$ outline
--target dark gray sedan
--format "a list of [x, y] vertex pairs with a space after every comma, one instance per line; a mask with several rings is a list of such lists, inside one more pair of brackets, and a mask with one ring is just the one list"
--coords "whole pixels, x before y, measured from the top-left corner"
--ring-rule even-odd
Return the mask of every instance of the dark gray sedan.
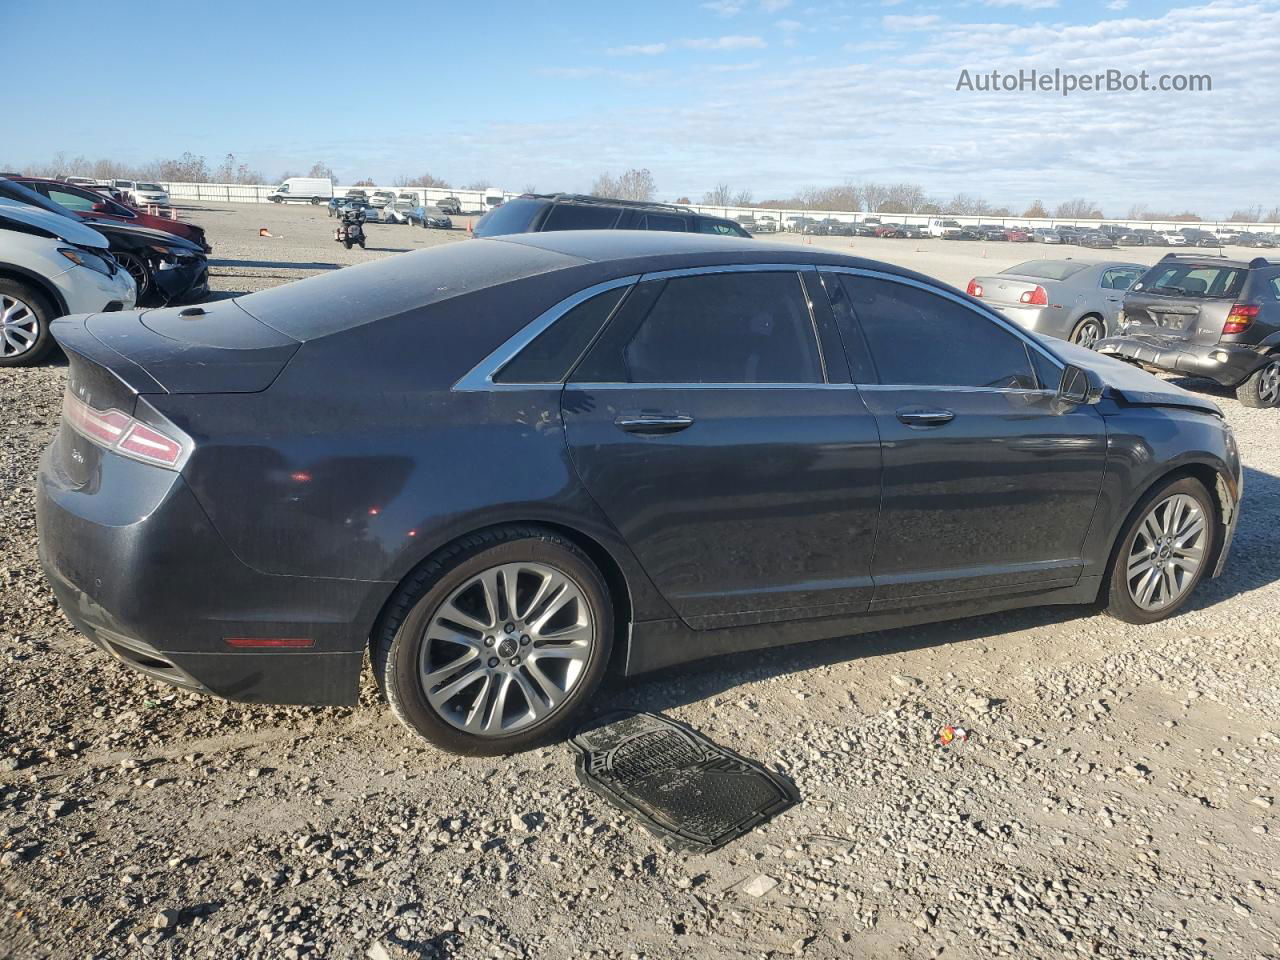
[[1202, 578], [1220, 571], [1238, 518], [1242, 466], [1216, 404], [1103, 355], [1031, 334], [963, 292], [902, 268], [810, 247], [674, 232], [614, 230], [524, 233], [398, 255], [200, 308], [70, 316], [52, 324], [69, 360], [62, 426], [42, 459], [37, 501], [41, 560], [64, 612], [101, 651], [158, 680], [249, 702], [354, 704], [366, 655], [393, 711], [410, 728], [445, 749], [475, 754], [521, 750], [569, 731], [611, 664], [626, 675], [738, 651], [1035, 605], [1103, 603], [1120, 620], [1150, 624], [1178, 612]]
[[1149, 268], [1142, 264], [1113, 261], [1092, 262], [1068, 258], [1034, 260], [1015, 265], [995, 275], [976, 277], [969, 282], [968, 293], [983, 300], [1025, 329], [1089, 347], [1112, 332], [1123, 303], [1124, 292]]

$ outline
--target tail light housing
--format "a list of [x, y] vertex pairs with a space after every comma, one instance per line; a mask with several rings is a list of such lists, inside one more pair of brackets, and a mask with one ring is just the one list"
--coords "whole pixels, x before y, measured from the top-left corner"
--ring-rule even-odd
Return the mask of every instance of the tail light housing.
[[972, 296], [979, 298], [983, 297], [983, 286], [974, 278], [969, 283], [967, 289], [967, 293]]
[[1256, 305], [1235, 303], [1232, 307], [1227, 317], [1222, 330], [1222, 335], [1230, 335], [1242, 333], [1250, 327], [1260, 312], [1260, 307]]
[[1048, 298], [1046, 289], [1038, 284], [1033, 290], [1029, 290], [1022, 293], [1019, 298], [1019, 302], [1026, 305], [1041, 306], [1048, 305]]
[[134, 460], [170, 469], [177, 469], [188, 453], [188, 444], [154, 425], [145, 423], [116, 409], [99, 410], [67, 391], [64, 397], [63, 420], [77, 433], [101, 447]]

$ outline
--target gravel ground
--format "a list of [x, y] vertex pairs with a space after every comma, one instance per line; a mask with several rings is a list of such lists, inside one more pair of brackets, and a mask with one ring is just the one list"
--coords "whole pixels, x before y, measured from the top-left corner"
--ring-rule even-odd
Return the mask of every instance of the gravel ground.
[[[1126, 626], [1078, 607], [1032, 610], [746, 655], [605, 687], [601, 706], [660, 710], [795, 778], [802, 804], [711, 856], [673, 854], [576, 782], [566, 746], [501, 759], [463, 760], [433, 751], [396, 725], [368, 681], [356, 709], [251, 707], [178, 692], [134, 675], [84, 643], [64, 620], [37, 567], [33, 495], [38, 456], [55, 426], [66, 366], [1, 371], [0, 561], [0, 957], [529, 957], [658, 958], [719, 957], [1280, 957], [1280, 870], [1276, 852], [1280, 733], [1277, 521], [1280, 516], [1280, 412], [1247, 410], [1219, 391], [1248, 468], [1246, 501], [1232, 559], [1223, 578], [1203, 586], [1182, 616], [1151, 627]], [[215, 296], [254, 290], [362, 259], [467, 236], [372, 224], [367, 254], [335, 245], [324, 210], [244, 206], [189, 210], [212, 236]], [[866, 240], [856, 252], [892, 256], [953, 281], [1024, 258], [1025, 250], [942, 250], [940, 243]], [[941, 724], [966, 726], [968, 742], [942, 749], [934, 741]], [[257, 238], [260, 225], [282, 238]]]

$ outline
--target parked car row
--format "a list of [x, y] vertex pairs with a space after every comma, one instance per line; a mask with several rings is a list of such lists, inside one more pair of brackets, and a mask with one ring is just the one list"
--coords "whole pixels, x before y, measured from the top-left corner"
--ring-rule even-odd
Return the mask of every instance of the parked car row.
[[3, 317], [3, 342], [0, 346], [0, 366], [17, 366], [39, 362], [54, 345], [47, 332], [54, 318], [69, 313], [114, 311], [141, 305], [167, 305], [199, 298], [208, 291], [208, 245], [200, 228], [166, 218], [152, 217], [120, 204], [84, 185], [37, 179], [0, 177], [0, 313]]

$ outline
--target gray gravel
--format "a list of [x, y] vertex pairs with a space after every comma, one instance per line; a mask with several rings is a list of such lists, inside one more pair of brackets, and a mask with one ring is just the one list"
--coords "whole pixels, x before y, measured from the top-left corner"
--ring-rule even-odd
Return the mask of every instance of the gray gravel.
[[[533, 957], [1059, 957], [1280, 957], [1280, 865], [1276, 854], [1280, 761], [1279, 411], [1248, 411], [1218, 391], [1249, 468], [1243, 518], [1227, 575], [1201, 588], [1187, 612], [1164, 624], [1136, 628], [1073, 607], [1026, 611], [730, 658], [605, 689], [602, 704], [664, 711], [795, 778], [802, 804], [712, 856], [674, 855], [577, 783], [567, 747], [495, 760], [458, 760], [421, 744], [396, 725], [368, 682], [355, 709], [252, 707], [177, 692], [136, 676], [86, 645], [63, 619], [37, 568], [33, 500], [37, 459], [55, 426], [66, 366], [57, 364], [0, 374], [0, 884], [0, 956], [278, 958]], [[223, 293], [251, 290], [396, 251], [466, 236], [372, 224], [367, 254], [332, 243], [324, 210], [244, 206], [190, 211], [215, 241], [213, 287]], [[943, 749], [935, 740], [944, 723], [965, 727], [969, 739]], [[282, 238], [258, 239], [260, 225]]]

